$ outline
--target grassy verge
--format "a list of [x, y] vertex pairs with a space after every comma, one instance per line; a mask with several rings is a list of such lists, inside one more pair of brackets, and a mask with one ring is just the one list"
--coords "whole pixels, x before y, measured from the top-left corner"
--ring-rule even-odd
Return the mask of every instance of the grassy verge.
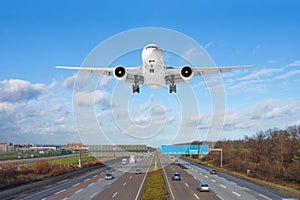
[[151, 170], [152, 171], [148, 172], [148, 176], [147, 180], [146, 187], [145, 191], [142, 197], [142, 200], [166, 200], [167, 198], [167, 193], [165, 189], [165, 184], [158, 156], [159, 155], [155, 154], [154, 157], [151, 168]]

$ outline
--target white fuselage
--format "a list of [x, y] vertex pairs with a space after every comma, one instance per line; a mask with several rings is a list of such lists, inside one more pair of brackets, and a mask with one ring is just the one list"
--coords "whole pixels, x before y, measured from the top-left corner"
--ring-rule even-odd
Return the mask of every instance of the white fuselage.
[[144, 77], [144, 84], [147, 85], [152, 88], [156, 89], [160, 88], [165, 85], [165, 72], [164, 61], [162, 51], [159, 46], [152, 44], [150, 44], [145, 47], [144, 48], [142, 52], [142, 61], [143, 65], [142, 69]]

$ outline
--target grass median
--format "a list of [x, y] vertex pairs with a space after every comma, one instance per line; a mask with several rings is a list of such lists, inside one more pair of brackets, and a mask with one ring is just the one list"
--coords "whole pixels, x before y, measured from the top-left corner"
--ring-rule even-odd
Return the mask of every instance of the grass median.
[[155, 153], [152, 164], [150, 172], [148, 172], [148, 177], [147, 179], [145, 191], [142, 197], [142, 200], [166, 200], [167, 198], [167, 192], [165, 189], [165, 184], [162, 171], [161, 166], [158, 155], [156, 154]]

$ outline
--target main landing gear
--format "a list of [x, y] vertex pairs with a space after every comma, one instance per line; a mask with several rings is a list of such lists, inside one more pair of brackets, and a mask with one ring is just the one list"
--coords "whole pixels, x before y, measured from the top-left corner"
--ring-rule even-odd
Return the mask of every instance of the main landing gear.
[[174, 82], [175, 75], [172, 75], [166, 80], [170, 83], [169, 88], [169, 92], [172, 93], [172, 92], [176, 93], [176, 89], [175, 80]]
[[137, 92], [135, 93], [140, 93], [140, 89], [138, 84], [139, 80], [137, 75], [134, 75], [134, 85], [132, 85], [132, 89], [133, 93]]

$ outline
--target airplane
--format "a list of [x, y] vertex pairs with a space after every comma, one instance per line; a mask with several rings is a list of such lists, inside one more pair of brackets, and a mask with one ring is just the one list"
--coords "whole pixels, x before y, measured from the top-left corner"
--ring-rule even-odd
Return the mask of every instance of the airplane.
[[136, 67], [129, 67], [117, 66], [114, 68], [98, 68], [80, 67], [60, 66], [56, 66], [56, 68], [61, 68], [66, 69], [77, 70], [81, 72], [85, 72], [105, 75], [110, 76], [114, 76], [118, 80], [122, 80], [128, 82], [132, 84], [132, 93], [140, 93], [140, 85], [146, 85], [153, 89], [158, 89], [165, 85], [169, 85], [169, 93], [176, 93], [176, 84], [181, 84], [186, 83], [190, 80], [195, 76], [202, 76], [207, 74], [211, 74], [231, 71], [233, 69], [244, 68], [248, 68], [255, 67], [254, 65], [238, 66], [216, 67], [192, 67], [188, 66], [176, 67], [165, 66], [163, 57], [162, 50], [158, 45], [154, 44], [147, 44], [143, 49], [141, 54], [142, 60], [142, 66]]

